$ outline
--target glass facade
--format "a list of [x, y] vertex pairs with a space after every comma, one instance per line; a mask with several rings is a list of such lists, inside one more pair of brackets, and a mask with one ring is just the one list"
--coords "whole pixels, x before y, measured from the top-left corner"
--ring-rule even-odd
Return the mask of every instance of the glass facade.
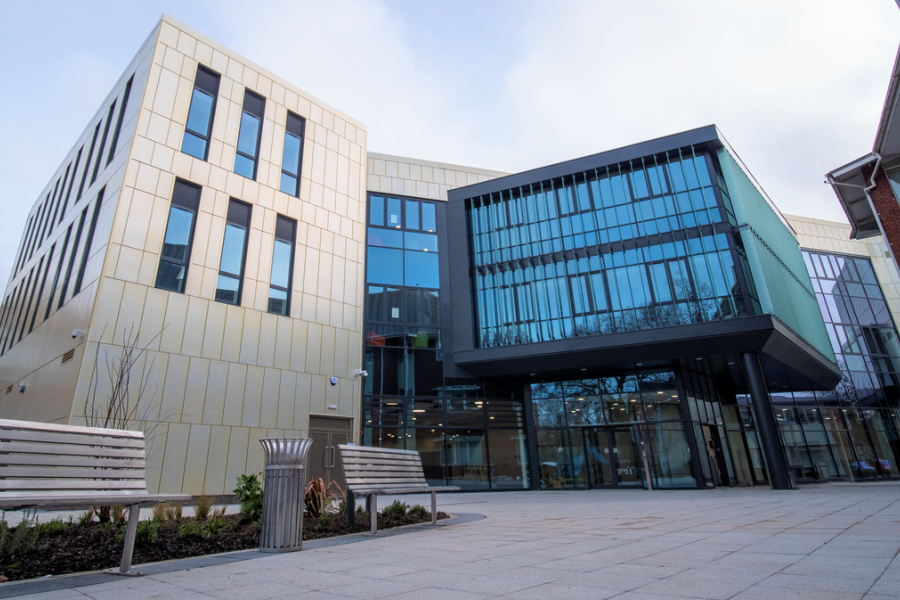
[[897, 331], [869, 258], [803, 250], [803, 255], [830, 341], [844, 378], [832, 392], [784, 391], [773, 393], [772, 398], [789, 462], [797, 479], [810, 480], [857, 478], [896, 478], [900, 446], [898, 412], [898, 376], [900, 372], [900, 343]]
[[690, 446], [687, 438], [675, 374], [670, 368], [644, 371], [625, 371], [598, 378], [535, 383], [530, 385], [540, 467], [540, 488], [548, 489], [646, 486], [646, 464], [654, 488], [693, 488], [698, 485], [692, 467]]
[[710, 173], [714, 168], [713, 157], [689, 149], [579, 173], [470, 199], [467, 207], [475, 298], [477, 347], [502, 346], [727, 319], [748, 314], [747, 299], [738, 279], [736, 263], [746, 260], [727, 223], [734, 220], [718, 197]]
[[531, 487], [523, 401], [513, 398], [510, 390], [475, 379], [456, 380], [444, 378], [441, 338], [440, 274], [437, 217], [445, 208], [442, 203], [370, 193], [369, 200], [364, 370], [368, 373], [364, 387], [363, 444], [382, 447], [414, 449], [420, 452], [428, 481], [433, 484], [452, 484], [468, 490], [525, 489]]

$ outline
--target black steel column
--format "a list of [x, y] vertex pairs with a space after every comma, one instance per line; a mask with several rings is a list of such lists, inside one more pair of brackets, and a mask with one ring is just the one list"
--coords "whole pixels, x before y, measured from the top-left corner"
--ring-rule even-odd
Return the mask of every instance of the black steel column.
[[529, 471], [530, 475], [530, 486], [532, 490], [541, 490], [541, 476], [537, 434], [535, 423], [534, 408], [532, 403], [531, 388], [529, 383], [522, 383], [523, 399], [522, 398], [524, 412], [526, 440], [528, 451], [530, 467]]
[[753, 352], [741, 354], [742, 364], [748, 390], [753, 404], [757, 433], [766, 458], [772, 488], [778, 490], [788, 490], [792, 488], [785, 457], [772, 407], [757, 354]]

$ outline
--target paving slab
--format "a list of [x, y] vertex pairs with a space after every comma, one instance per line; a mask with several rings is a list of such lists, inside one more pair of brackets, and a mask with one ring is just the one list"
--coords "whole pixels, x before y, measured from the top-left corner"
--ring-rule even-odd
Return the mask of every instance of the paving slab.
[[[15, 596], [33, 600], [262, 600], [331, 600], [397, 598], [404, 600], [447, 600], [588, 598], [626, 600], [722, 599], [735, 600], [883, 600], [900, 597], [900, 486], [883, 485], [845, 486], [828, 484], [779, 493], [762, 487], [687, 491], [602, 490], [447, 494], [439, 498], [441, 509], [464, 517], [439, 528], [422, 527], [372, 538], [353, 536], [304, 543], [302, 552], [274, 555], [252, 551], [134, 567], [143, 577], [125, 578], [99, 573], [0, 584], [0, 599]], [[427, 503], [429, 497], [403, 497], [405, 503]]]

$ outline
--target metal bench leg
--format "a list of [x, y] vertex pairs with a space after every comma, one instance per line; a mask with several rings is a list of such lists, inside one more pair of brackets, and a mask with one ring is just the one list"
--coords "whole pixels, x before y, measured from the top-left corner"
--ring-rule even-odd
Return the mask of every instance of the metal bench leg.
[[135, 504], [130, 506], [129, 511], [129, 516], [124, 543], [123, 553], [120, 568], [120, 574], [131, 574], [131, 568], [136, 534], [136, 530], [139, 520], [140, 504]]
[[377, 494], [369, 494], [367, 497], [367, 504], [369, 508], [370, 523], [371, 525], [369, 534], [361, 534], [367, 536], [377, 536]]
[[348, 491], [347, 495], [346, 508], [346, 525], [351, 526], [355, 524], [355, 516], [356, 494]]
[[436, 492], [431, 490], [431, 508], [432, 526], [436, 526], [437, 522], [436, 499]]

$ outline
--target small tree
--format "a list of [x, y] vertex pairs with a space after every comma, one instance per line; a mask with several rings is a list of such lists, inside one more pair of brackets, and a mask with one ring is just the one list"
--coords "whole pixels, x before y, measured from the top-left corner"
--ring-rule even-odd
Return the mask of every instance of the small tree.
[[[127, 429], [132, 422], [145, 420], [147, 409], [139, 417], [138, 410], [143, 407], [142, 401], [147, 394], [154, 363], [153, 359], [138, 380], [136, 391], [132, 386], [132, 371], [158, 334], [141, 347], [137, 345], [138, 334], [134, 333], [133, 326], [129, 329], [123, 329], [121, 349], [117, 355], [108, 357], [105, 364], [109, 387], [108, 397], [104, 398], [98, 393], [100, 374], [100, 351], [95, 355], [94, 366], [90, 387], [89, 398], [85, 405], [83, 416], [87, 426], [114, 429]], [[100, 523], [110, 522], [112, 506], [100, 506], [97, 512]], [[155, 389], [151, 396], [155, 396]]]

